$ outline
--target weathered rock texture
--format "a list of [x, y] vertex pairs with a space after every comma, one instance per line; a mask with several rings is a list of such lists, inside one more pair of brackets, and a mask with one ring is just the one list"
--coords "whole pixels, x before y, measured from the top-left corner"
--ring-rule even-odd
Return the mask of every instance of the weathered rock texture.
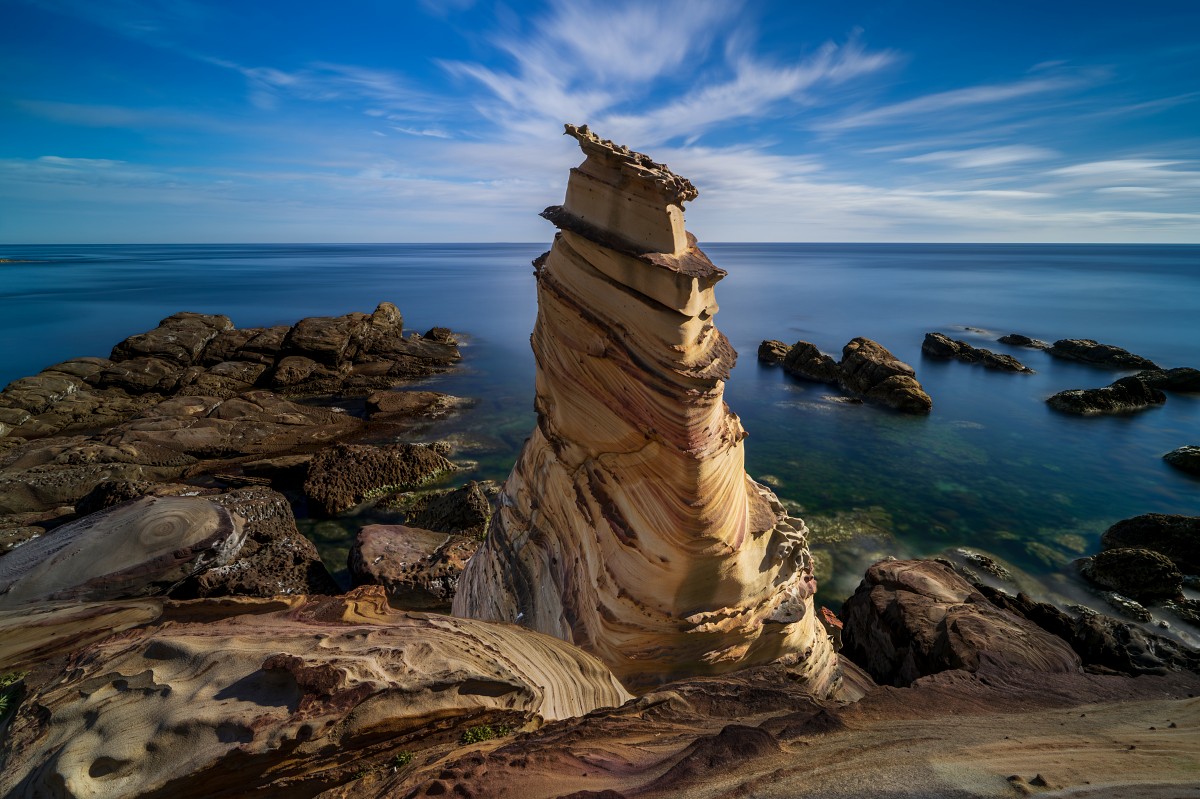
[[576, 643], [601, 657], [628, 686], [641, 688], [684, 675], [722, 672], [786, 655], [803, 662], [802, 674], [815, 692], [828, 692], [836, 679], [836, 660], [811, 604], [815, 586], [803, 522], [791, 519], [770, 491], [744, 473], [743, 427], [722, 401], [724, 382], [737, 354], [713, 324], [715, 283], [724, 276], [684, 232], [682, 203], [697, 196], [691, 184], [640, 154], [598, 138], [586, 129], [567, 126], [588, 157], [571, 175], [565, 204], [545, 213], [561, 229], [550, 252], [536, 260], [539, 314], [531, 341], [537, 361], [536, 394], [537, 425], [507, 481], [485, 543], [464, 572], [454, 604], [455, 614], [513, 621]]
[[381, 585], [386, 588], [390, 602], [396, 607], [415, 610], [449, 612], [464, 566], [481, 544], [473, 538], [402, 525], [370, 525], [360, 530], [348, 558], [349, 572], [355, 585]]
[[764, 362], [782, 365], [785, 371], [798, 379], [839, 386], [850, 394], [908, 413], [928, 413], [932, 408], [932, 400], [917, 380], [913, 368], [897, 358], [882, 345], [870, 339], [859, 337], [845, 344], [840, 362], [823, 353], [812, 343], [800, 340], [789, 348], [778, 340], [765, 340], [760, 345], [757, 356]]
[[1155, 370], [1159, 368], [1153, 361], [1113, 345], [1103, 344], [1087, 339], [1062, 339], [1054, 342], [1052, 346], [1046, 350], [1050, 355], [1063, 359], [1076, 361], [1103, 368], [1122, 370]]
[[1103, 550], [1123, 548], [1141, 548], [1153, 550], [1167, 556], [1183, 573], [1193, 575], [1200, 574], [1200, 516], [1190, 516], [1150, 513], [1119, 521], [1110, 527], [1101, 537], [1101, 546]]
[[1079, 673], [1081, 661], [1067, 643], [1025, 619], [996, 606], [948, 567], [932, 561], [882, 561], [869, 568], [859, 589], [843, 604], [843, 653], [883, 684], [905, 686], [924, 676], [956, 668], [975, 672], [987, 661], [1013, 668], [1052, 673]]
[[404, 336], [402, 315], [393, 304], [384, 302], [372, 313], [351, 313], [344, 316], [307, 318], [290, 327], [236, 329], [227, 316], [180, 312], [162, 320], [156, 329], [131, 337], [116, 345], [108, 358], [78, 358], [46, 368], [40, 374], [15, 380], [0, 392], [0, 436], [38, 438], [62, 432], [93, 429], [118, 423], [172, 395], [208, 396], [225, 399], [259, 387], [287, 395], [362, 394], [444, 370], [461, 358], [455, 339], [443, 327]]
[[1183, 471], [1200, 476], [1200, 445], [1185, 445], [1163, 455], [1163, 460], [1172, 466]]
[[241, 524], [226, 509], [202, 497], [145, 497], [83, 518], [45, 536], [26, 543], [0, 560], [0, 610], [30, 603], [58, 599], [99, 600], [138, 596], [163, 592], [209, 566], [227, 563], [237, 554], [245, 537]]
[[996, 353], [990, 350], [975, 347], [964, 341], [954, 339], [937, 332], [926, 333], [922, 346], [922, 352], [932, 357], [948, 359], [952, 358], [969, 363], [976, 363], [995, 370], [1031, 373], [1032, 370], [1010, 355]]
[[[621, 704], [629, 696], [598, 660], [556, 639], [511, 626], [398, 611], [389, 607], [381, 589], [371, 587], [342, 597], [164, 603], [145, 600], [129, 605], [42, 608], [26, 621], [22, 645], [35, 648], [36, 633], [53, 634], [56, 621], [77, 647], [68, 658], [37, 667], [27, 680], [31, 688], [0, 745], [0, 795], [7, 797], [288, 797], [311, 796], [374, 770], [387, 768], [398, 753], [453, 750], [470, 726], [503, 723], [515, 729], [584, 714], [596, 708]], [[85, 643], [88, 616], [96, 623], [144, 625], [99, 642]], [[0, 612], [0, 630], [11, 620]]]
[[337, 444], [319, 453], [310, 464], [304, 489], [310, 503], [310, 509], [329, 516], [351, 509], [368, 498], [401, 489], [412, 489], [455, 469], [454, 465], [430, 446], [415, 444], [367, 445]]
[[1057, 393], [1045, 400], [1051, 407], [1062, 412], [1080, 415], [1131, 413], [1165, 403], [1166, 398], [1163, 392], [1144, 383], [1135, 376], [1121, 378], [1109, 385], [1101, 388], [1068, 390]]

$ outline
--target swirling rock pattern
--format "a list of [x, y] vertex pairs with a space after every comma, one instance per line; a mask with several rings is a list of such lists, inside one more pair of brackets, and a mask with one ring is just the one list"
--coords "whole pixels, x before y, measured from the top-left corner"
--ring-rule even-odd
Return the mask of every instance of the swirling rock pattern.
[[[714, 325], [714, 285], [727, 273], [713, 265], [683, 228], [682, 203], [696, 195], [690, 184], [644, 156], [597, 138], [584, 128], [567, 127], [589, 157], [570, 177], [565, 204], [544, 213], [561, 229], [550, 252], [536, 260], [539, 313], [531, 341], [537, 362], [535, 405], [539, 420], [505, 485], [485, 543], [464, 571], [454, 605], [456, 615], [516, 622], [570, 641], [598, 655], [629, 688], [641, 689], [682, 676], [719, 673], [785, 656], [797, 662], [816, 693], [830, 690], [837, 677], [836, 659], [812, 608], [815, 583], [803, 521], [790, 519], [774, 495], [745, 474], [742, 425], [723, 401], [723, 387], [737, 354]], [[656, 208], [631, 220], [630, 211], [650, 204]]]
[[[382, 587], [371, 587], [341, 597], [163, 603], [158, 620], [71, 652], [68, 668], [55, 663], [30, 675], [31, 694], [23, 701], [0, 746], [0, 796], [121, 797], [311, 796], [387, 764], [398, 752], [441, 753], [456, 747], [468, 726], [502, 721], [515, 728], [581, 715], [601, 706], [619, 705], [630, 697], [598, 660], [556, 639], [512, 626], [397, 611], [388, 606]], [[152, 600], [142, 600], [133, 610], [153, 616]], [[64, 616], [78, 636], [80, 611]], [[116, 610], [104, 608], [98, 618], [106, 622]]]
[[0, 559], [0, 610], [49, 599], [101, 600], [161, 593], [203, 568], [230, 562], [245, 540], [241, 524], [225, 508], [201, 497], [147, 497], [84, 517], [57, 530], [53, 534], [32, 540]]

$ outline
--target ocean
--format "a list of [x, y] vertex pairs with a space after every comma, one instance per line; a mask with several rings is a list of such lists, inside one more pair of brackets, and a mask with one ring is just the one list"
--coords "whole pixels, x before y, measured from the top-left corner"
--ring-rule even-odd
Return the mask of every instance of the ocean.
[[[1200, 366], [1200, 246], [1084, 245], [701, 244], [714, 262], [730, 273], [717, 287], [717, 324], [740, 353], [725, 398], [751, 435], [746, 442], [747, 470], [767, 483], [803, 518], [867, 518], [890, 537], [881, 548], [899, 556], [928, 556], [956, 546], [990, 551], [1037, 578], [1063, 574], [1070, 560], [1096, 549], [1100, 535], [1113, 521], [1146, 512], [1200, 514], [1200, 481], [1164, 464], [1161, 454], [1185, 444], [1200, 444], [1200, 395], [1171, 394], [1164, 406], [1130, 416], [1081, 418], [1054, 413], [1043, 400], [1058, 390], [1106, 385], [1120, 375], [994, 342], [1011, 331], [1042, 339], [1089, 338], [1123, 347], [1166, 366]], [[475, 408], [427, 434], [456, 436], [477, 466], [466, 477], [503, 480], [533, 424], [533, 359], [527, 342], [537, 310], [531, 260], [549, 246], [540, 244], [0, 246], [0, 299], [0, 385], [72, 356], [107, 355], [112, 345], [179, 310], [228, 314], [239, 327], [290, 323], [302, 317], [371, 310], [384, 299], [399, 306], [411, 330], [443, 325], [465, 335], [461, 370], [424, 381], [423, 387], [479, 399]], [[935, 404], [929, 417], [906, 416], [876, 407], [835, 402], [831, 387], [802, 383], [755, 360], [762, 339], [806, 340], [835, 355], [855, 336], [874, 338], [911, 365]], [[1017, 357], [1037, 373], [1011, 374], [921, 356], [921, 341], [932, 330]], [[302, 524], [337, 568], [355, 523], [308, 522]], [[854, 588], [862, 568], [842, 553], [837, 574], [823, 585], [822, 600], [834, 603]]]

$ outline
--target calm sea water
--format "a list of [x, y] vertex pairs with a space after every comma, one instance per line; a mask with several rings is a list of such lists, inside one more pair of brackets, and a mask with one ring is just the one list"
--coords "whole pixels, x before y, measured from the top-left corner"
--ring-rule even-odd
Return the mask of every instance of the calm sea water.
[[[747, 463], [752, 476], [769, 476], [779, 494], [815, 516], [871, 506], [886, 509], [903, 553], [925, 555], [959, 544], [987, 549], [1036, 573], [1053, 571], [1081, 549], [1094, 550], [1099, 534], [1114, 520], [1146, 512], [1200, 514], [1200, 483], [1161, 462], [1161, 454], [1184, 444], [1200, 444], [1200, 396], [1171, 395], [1164, 407], [1127, 417], [1081, 419], [1053, 413], [1042, 400], [1061, 389], [1103, 385], [1120, 376], [994, 343], [995, 336], [1014, 331], [1042, 339], [1091, 338], [1125, 347], [1167, 366], [1200, 366], [1200, 246], [892, 245], [787, 245], [713, 244], [704, 248], [730, 274], [717, 288], [721, 311], [715, 320], [742, 355], [725, 396], [748, 430]], [[468, 334], [463, 370], [427, 382], [435, 389], [480, 398], [478, 407], [430, 435], [458, 434], [479, 464], [472, 476], [503, 480], [532, 424], [533, 359], [527, 342], [537, 308], [530, 262], [546, 245], [2, 246], [0, 257], [31, 263], [0, 263], [0, 385], [74, 355], [107, 355], [112, 344], [179, 310], [228, 314], [238, 326], [258, 326], [371, 309], [383, 299], [397, 303], [412, 330], [442, 325]], [[936, 406], [928, 418], [914, 418], [871, 407], [831, 403], [829, 387], [800, 383], [754, 360], [760, 339], [809, 340], [832, 354], [859, 334], [876, 339], [912, 365]], [[919, 353], [924, 332], [937, 330], [1015, 356], [1038, 371], [1033, 375], [998, 373], [958, 362], [930, 361]], [[338, 557], [344, 529], [310, 524], [308, 530]]]

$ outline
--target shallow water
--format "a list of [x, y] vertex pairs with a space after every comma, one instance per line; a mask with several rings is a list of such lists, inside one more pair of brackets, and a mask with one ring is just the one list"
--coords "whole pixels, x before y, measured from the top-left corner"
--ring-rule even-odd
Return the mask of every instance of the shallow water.
[[[1121, 375], [1053, 359], [1040, 352], [994, 343], [1002, 333], [1017, 332], [1043, 339], [1092, 338], [1124, 347], [1166, 366], [1200, 366], [1200, 246], [1022, 245], [785, 245], [711, 244], [704, 249], [730, 275], [716, 288], [721, 310], [715, 320], [742, 355], [725, 396], [748, 430], [747, 463], [751, 475], [769, 478], [780, 495], [815, 516], [881, 505], [891, 516], [899, 552], [922, 555], [965, 544], [994, 552], [1037, 574], [1053, 570], [1094, 545], [1105, 527], [1117, 519], [1146, 512], [1200, 514], [1200, 482], [1164, 464], [1160, 455], [1183, 444], [1200, 444], [1200, 396], [1170, 395], [1165, 406], [1132, 416], [1082, 419], [1054, 413], [1042, 401], [1057, 390], [1105, 385]], [[412, 330], [442, 325], [467, 334], [464, 369], [426, 382], [437, 390], [480, 398], [477, 407], [429, 434], [456, 433], [468, 441], [467, 456], [479, 462], [471, 476], [503, 480], [532, 424], [533, 359], [527, 342], [536, 311], [531, 261], [545, 245], [0, 246], [0, 258], [31, 260], [0, 265], [0, 384], [78, 355], [107, 355], [111, 345], [179, 310], [228, 314], [238, 326], [257, 326], [372, 309], [382, 299], [397, 303]], [[807, 340], [836, 355], [847, 340], [860, 335], [876, 339], [912, 365], [935, 404], [928, 419], [830, 401], [838, 393], [830, 387], [801, 383], [754, 361], [761, 339]], [[1016, 357], [1038, 372], [1032, 375], [1000, 373], [963, 363], [928, 360], [919, 353], [924, 333], [936, 330]], [[327, 553], [340, 558], [337, 530], [320, 529]]]

